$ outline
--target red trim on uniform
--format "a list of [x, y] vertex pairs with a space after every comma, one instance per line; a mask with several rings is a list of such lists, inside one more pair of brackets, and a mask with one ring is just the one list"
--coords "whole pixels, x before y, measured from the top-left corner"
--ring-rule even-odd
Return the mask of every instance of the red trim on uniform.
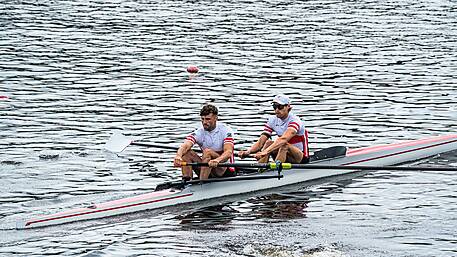
[[224, 141], [224, 143], [229, 143], [234, 144], [234, 139], [232, 138], [225, 138]]
[[292, 144], [296, 144], [301, 143], [303, 144], [303, 156], [307, 158], [309, 157], [308, 139], [308, 132], [306, 129], [304, 135], [296, 135], [289, 140], [288, 143]]
[[290, 126], [286, 129], [292, 128], [291, 129], [295, 130], [295, 133], [298, 132], [298, 129], [292, 126]]
[[296, 122], [291, 122], [288, 124], [288, 128], [292, 128], [296, 130], [297, 131], [299, 131], [300, 125]]
[[288, 142], [288, 143], [293, 144], [301, 143], [304, 142], [305, 138], [304, 139], [304, 135], [295, 135], [295, 136], [291, 138]]
[[265, 123], [264, 130], [264, 131], [270, 134], [273, 132], [273, 129], [266, 124]]
[[186, 137], [186, 140], [191, 141], [194, 145], [196, 142], [196, 140], [194, 136], [190, 135]]

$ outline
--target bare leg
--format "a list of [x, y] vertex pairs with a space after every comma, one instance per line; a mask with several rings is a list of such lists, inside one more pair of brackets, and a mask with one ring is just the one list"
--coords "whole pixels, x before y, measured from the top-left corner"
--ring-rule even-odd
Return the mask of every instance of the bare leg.
[[[218, 167], [214, 168], [206, 167], [201, 167], [200, 178], [200, 180], [204, 180], [208, 179], [209, 175], [211, 174], [217, 177], [220, 177], [225, 173], [226, 167]], [[210, 149], [206, 149], [203, 151], [202, 162], [206, 163], [213, 159], [214, 159], [220, 156], [220, 154]]]
[[[262, 158], [257, 161], [260, 163], [267, 163], [269, 160], [270, 155], [267, 155]], [[263, 150], [264, 150], [270, 146], [273, 142], [274, 141], [269, 140], [267, 141], [266, 141], [262, 149]]]
[[275, 161], [285, 162], [289, 151], [289, 144], [287, 144], [278, 149], [278, 154], [276, 156]]
[[300, 163], [303, 157], [303, 153], [300, 149], [295, 146], [290, 144], [286, 144], [278, 150], [278, 153], [276, 157], [276, 161], [295, 163]]
[[212, 174], [216, 177], [222, 177], [225, 173], [225, 172], [227, 169], [227, 167], [215, 167], [217, 168], [213, 168], [211, 172], [211, 174]]
[[[182, 157], [183, 161], [190, 163], [197, 162], [202, 162], [202, 158], [201, 158], [193, 151], [191, 150], [188, 152]], [[190, 180], [193, 176], [192, 166], [182, 166], [182, 175], [183, 179]]]

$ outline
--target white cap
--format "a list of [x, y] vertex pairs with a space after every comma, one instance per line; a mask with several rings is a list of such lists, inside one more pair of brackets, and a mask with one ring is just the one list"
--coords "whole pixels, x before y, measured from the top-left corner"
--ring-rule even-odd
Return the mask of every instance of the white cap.
[[291, 103], [290, 98], [282, 94], [278, 94], [280, 95], [276, 95], [273, 100], [272, 103], [277, 103], [281, 105], [287, 105]]

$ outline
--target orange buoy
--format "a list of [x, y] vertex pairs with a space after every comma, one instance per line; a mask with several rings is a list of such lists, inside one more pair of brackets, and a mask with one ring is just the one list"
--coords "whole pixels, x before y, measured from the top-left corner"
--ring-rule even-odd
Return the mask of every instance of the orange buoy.
[[192, 73], [198, 73], [199, 70], [197, 66], [196, 66], [191, 65], [187, 67], [187, 72]]

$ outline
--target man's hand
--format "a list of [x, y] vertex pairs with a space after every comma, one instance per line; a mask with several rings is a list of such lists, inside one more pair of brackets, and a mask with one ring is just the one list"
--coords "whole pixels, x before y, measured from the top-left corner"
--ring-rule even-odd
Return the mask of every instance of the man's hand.
[[238, 158], [239, 156], [242, 160], [243, 159], [251, 154], [250, 150], [245, 150], [247, 151], [239, 151], [238, 154]]
[[182, 165], [182, 161], [183, 163], [182, 157], [177, 155], [176, 157], [175, 155], [174, 162], [174, 167], [181, 167]]
[[258, 153], [254, 154], [254, 158], [258, 160], [266, 156], [267, 154], [266, 152], [262, 151], [260, 152], [256, 152]]
[[214, 160], [210, 160], [208, 163], [208, 166], [212, 168], [214, 168], [218, 166], [220, 162], [220, 161], [216, 159], [212, 159]]

